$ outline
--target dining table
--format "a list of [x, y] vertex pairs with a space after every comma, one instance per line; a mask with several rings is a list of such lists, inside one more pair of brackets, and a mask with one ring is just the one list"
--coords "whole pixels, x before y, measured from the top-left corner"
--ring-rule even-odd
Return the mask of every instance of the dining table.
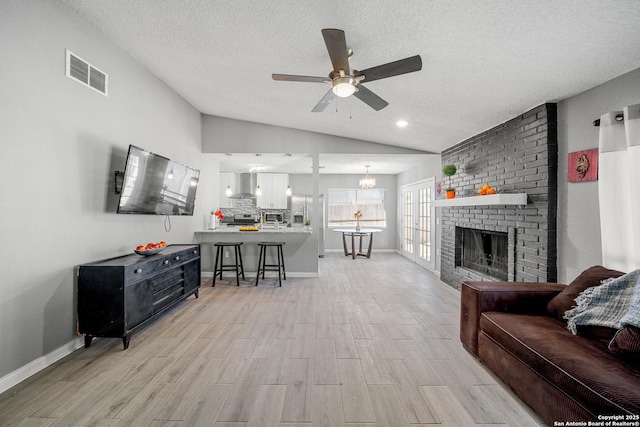
[[[343, 247], [345, 256], [350, 256], [354, 259], [359, 256], [367, 258], [370, 258], [372, 249], [373, 237], [375, 233], [383, 231], [382, 229], [370, 228], [335, 228], [333, 231], [342, 233]], [[363, 252], [363, 238], [365, 238], [368, 237], [369, 239], [366, 252]], [[351, 246], [350, 251], [347, 243], [350, 239]], [[358, 240], [357, 250], [356, 248], [356, 239]]]

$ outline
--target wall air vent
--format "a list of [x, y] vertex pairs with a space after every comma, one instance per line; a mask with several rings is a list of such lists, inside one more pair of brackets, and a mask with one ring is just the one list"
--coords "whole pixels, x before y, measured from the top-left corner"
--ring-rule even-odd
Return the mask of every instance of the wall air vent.
[[89, 87], [106, 96], [108, 96], [108, 75], [93, 66], [68, 50], [66, 50], [66, 75], [88, 87]]

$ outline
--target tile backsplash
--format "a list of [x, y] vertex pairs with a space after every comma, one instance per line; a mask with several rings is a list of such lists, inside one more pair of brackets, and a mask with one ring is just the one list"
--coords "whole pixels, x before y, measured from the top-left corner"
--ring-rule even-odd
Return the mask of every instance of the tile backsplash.
[[227, 207], [219, 208], [224, 217], [222, 223], [233, 222], [234, 215], [247, 214], [253, 214], [260, 215], [261, 213], [276, 212], [281, 212], [284, 214], [285, 222], [290, 222], [290, 211], [287, 209], [261, 209], [256, 206], [254, 199], [238, 199], [234, 201], [234, 207]]

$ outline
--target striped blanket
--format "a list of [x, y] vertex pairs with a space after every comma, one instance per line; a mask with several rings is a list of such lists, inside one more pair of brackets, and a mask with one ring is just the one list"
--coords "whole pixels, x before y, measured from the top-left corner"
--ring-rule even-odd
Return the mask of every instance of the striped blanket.
[[576, 335], [578, 325], [585, 325], [600, 326], [618, 329], [625, 325], [631, 325], [640, 327], [640, 268], [617, 278], [608, 279], [598, 286], [588, 288], [576, 297], [576, 307], [566, 311], [564, 317], [568, 321], [567, 328]]

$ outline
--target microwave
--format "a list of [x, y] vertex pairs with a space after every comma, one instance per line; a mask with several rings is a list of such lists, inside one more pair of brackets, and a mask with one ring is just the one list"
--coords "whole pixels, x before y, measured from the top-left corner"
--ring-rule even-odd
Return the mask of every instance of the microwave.
[[284, 221], [284, 214], [281, 212], [266, 212], [264, 218], [265, 218], [265, 222], [274, 222], [283, 223]]

